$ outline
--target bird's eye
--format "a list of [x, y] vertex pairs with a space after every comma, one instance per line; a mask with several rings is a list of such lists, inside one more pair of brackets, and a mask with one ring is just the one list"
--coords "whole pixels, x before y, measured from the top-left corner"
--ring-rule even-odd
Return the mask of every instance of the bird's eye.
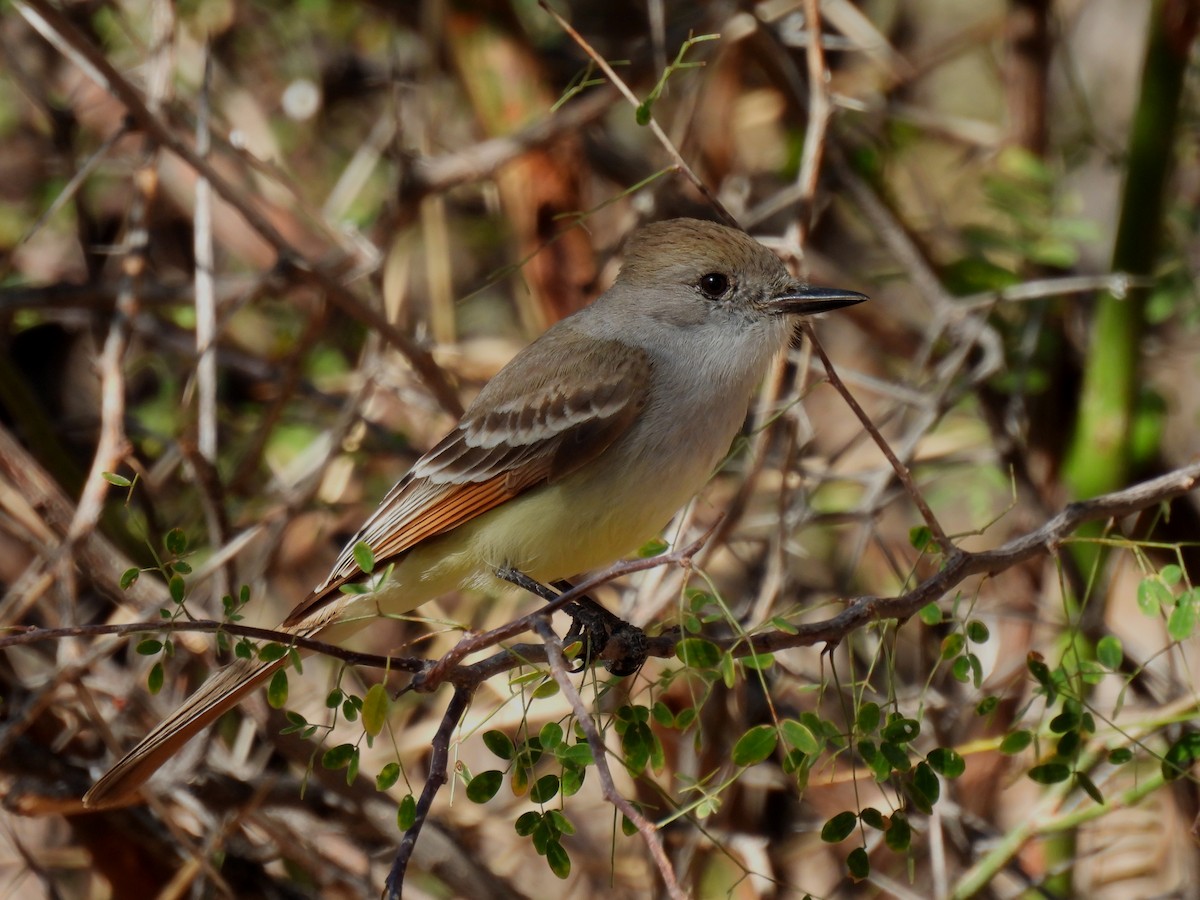
[[715, 300], [725, 295], [729, 289], [730, 284], [728, 276], [718, 272], [704, 274], [699, 281], [699, 289], [707, 298]]

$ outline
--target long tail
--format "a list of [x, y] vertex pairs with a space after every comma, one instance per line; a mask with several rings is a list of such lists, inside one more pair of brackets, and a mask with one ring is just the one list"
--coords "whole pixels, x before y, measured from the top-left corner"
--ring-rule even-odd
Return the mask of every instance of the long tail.
[[86, 807], [98, 808], [116, 803], [135, 791], [163, 764], [194, 736], [239, 702], [249, 693], [288, 661], [287, 656], [271, 662], [240, 659], [219, 671], [100, 778], [84, 796], [83, 801]]

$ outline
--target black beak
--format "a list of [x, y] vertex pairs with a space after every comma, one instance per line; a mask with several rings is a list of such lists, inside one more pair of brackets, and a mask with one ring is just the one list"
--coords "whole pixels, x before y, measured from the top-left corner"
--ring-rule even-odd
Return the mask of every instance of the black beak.
[[798, 315], [805, 316], [835, 310], [860, 303], [869, 299], [866, 295], [848, 290], [826, 288], [797, 286], [784, 293], [771, 298], [766, 304], [768, 311], [780, 315]]

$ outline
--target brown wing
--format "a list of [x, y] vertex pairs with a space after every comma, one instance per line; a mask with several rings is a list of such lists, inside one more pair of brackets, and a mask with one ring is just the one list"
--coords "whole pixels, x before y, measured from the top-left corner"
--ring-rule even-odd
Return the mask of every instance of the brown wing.
[[[585, 338], [560, 325], [556, 341], [535, 341], [484, 387], [457, 427], [425, 455], [391, 491], [341, 552], [325, 582], [291, 612], [283, 624], [291, 628], [327, 603], [341, 585], [364, 576], [352, 552], [360, 541], [370, 546], [377, 565], [395, 561], [416, 544], [454, 528], [540, 484], [553, 483], [598, 456], [631, 425], [646, 402], [651, 365], [643, 351], [623, 344]], [[577, 385], [579, 371], [589, 372], [587, 385]]]

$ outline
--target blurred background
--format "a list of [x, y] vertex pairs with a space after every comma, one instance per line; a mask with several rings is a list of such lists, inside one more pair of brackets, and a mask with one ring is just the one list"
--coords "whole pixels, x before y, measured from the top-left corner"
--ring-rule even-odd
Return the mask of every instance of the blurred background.
[[[816, 323], [820, 343], [958, 547], [985, 551], [1041, 527], [1066, 505], [1196, 462], [1200, 443], [1200, 142], [1195, 0], [768, 0], [752, 2], [461, 0], [457, 2], [10, 0], [0, 4], [0, 623], [48, 628], [230, 614], [270, 627], [307, 593], [392, 483], [453, 425], [462, 406], [525, 343], [612, 283], [625, 237], [640, 223], [681, 215], [720, 219], [714, 201], [812, 283], [864, 291], [873, 300]], [[696, 897], [1193, 897], [1200, 875], [1195, 778], [1200, 501], [1195, 493], [1050, 544], [1032, 560], [963, 581], [907, 622], [876, 622], [840, 642], [685, 669], [677, 659], [652, 660], [636, 678], [588, 677], [581, 688], [607, 731], [619, 788], [657, 822], [683, 890]], [[64, 638], [6, 650], [0, 658], [0, 893], [9, 897], [355, 897], [378, 893], [425, 775], [446, 692], [398, 699], [385, 732], [368, 747], [352, 701], [381, 675], [307, 661], [287, 706], [319, 727], [309, 741], [256, 697], [152, 781], [148, 805], [85, 813], [77, 801], [91, 780], [224, 657], [210, 635]], [[724, 469], [662, 537], [682, 547], [727, 514], [691, 570], [663, 567], [607, 585], [597, 597], [636, 625], [725, 640], [828, 618], [854, 597], [900, 595], [945, 562], [912, 499], [803, 339], [773, 371]], [[451, 747], [451, 783], [438, 795], [409, 870], [406, 897], [646, 897], [662, 890], [645, 848], [601, 797], [593, 770], [570, 790], [549, 722], [573, 739], [567, 707], [532, 668], [499, 676], [480, 689]], [[371, 632], [364, 650], [436, 658], [467, 628], [493, 627], [535, 607], [519, 595], [448, 598]], [[554, 809], [569, 823], [547, 854], [518, 817]], [[356, 744], [358, 777], [324, 766], [319, 741]], [[464, 788], [480, 772], [504, 772], [500, 793], [480, 804]], [[637, 98], [631, 104], [596, 61], [602, 59]], [[381, 791], [374, 777], [392, 763], [401, 777]], [[527, 752], [504, 756], [495, 730]], [[555, 794], [529, 793], [552, 774]], [[762, 753], [741, 739], [769, 734]]]

